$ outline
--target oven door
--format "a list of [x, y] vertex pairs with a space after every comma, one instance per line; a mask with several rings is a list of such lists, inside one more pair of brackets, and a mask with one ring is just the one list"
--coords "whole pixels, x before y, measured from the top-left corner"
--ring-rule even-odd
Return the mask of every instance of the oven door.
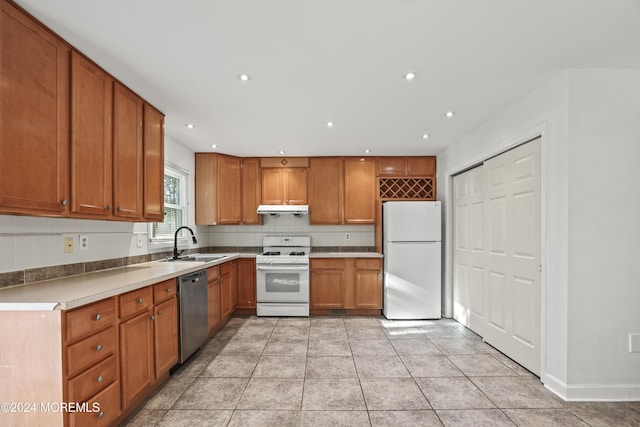
[[256, 280], [257, 286], [257, 302], [298, 302], [309, 303], [309, 265], [262, 265], [258, 264]]

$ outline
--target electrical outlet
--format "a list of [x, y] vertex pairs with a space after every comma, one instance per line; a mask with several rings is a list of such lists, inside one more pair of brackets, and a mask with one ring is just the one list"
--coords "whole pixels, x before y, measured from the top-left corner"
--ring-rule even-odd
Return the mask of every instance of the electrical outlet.
[[64, 237], [64, 253], [67, 254], [72, 254], [74, 251], [74, 238], [72, 237]]
[[142, 248], [143, 246], [143, 236], [142, 234], [138, 234], [137, 237], [137, 248]]
[[345, 233], [345, 240], [350, 240], [350, 233]]
[[79, 249], [82, 250], [88, 250], [88, 236], [86, 235], [80, 235], [79, 238]]

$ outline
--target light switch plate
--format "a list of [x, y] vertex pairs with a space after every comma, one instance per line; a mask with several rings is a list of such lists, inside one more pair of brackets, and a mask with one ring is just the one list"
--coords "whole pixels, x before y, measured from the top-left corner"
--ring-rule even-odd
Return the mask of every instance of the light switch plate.
[[640, 353], [640, 333], [630, 333], [629, 336], [629, 352], [634, 353]]

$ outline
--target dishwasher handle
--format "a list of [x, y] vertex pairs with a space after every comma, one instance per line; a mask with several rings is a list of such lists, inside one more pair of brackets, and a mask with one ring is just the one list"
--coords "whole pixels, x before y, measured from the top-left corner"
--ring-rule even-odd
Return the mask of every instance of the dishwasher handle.
[[203, 276], [206, 276], [206, 270], [201, 270], [187, 275], [181, 276], [179, 278], [179, 284], [197, 283]]

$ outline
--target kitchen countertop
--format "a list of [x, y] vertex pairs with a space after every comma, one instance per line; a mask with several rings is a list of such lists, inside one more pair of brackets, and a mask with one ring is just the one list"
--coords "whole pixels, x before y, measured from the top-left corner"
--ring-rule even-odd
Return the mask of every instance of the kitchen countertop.
[[0, 290], [0, 311], [17, 310], [65, 310], [74, 308], [170, 279], [199, 270], [215, 266], [237, 258], [255, 258], [255, 254], [233, 253], [214, 254], [222, 255], [226, 258], [206, 262], [200, 261], [170, 262], [155, 261], [118, 268], [23, 285]]
[[310, 258], [383, 258], [382, 254], [374, 252], [316, 252], [312, 251], [310, 254]]

